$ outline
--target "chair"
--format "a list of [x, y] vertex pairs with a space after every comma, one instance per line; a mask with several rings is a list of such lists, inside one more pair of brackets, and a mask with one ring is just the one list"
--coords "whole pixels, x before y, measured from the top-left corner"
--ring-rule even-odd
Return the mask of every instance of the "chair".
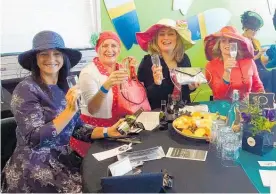
[[9, 159], [13, 153], [16, 146], [16, 129], [17, 125], [15, 120], [14, 117], [10, 117], [10, 118], [1, 119], [1, 171], [2, 171], [6, 163]]

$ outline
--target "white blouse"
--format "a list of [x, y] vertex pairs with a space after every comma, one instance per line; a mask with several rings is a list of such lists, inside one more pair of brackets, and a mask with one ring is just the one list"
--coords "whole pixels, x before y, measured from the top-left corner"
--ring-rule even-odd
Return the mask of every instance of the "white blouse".
[[[97, 93], [108, 78], [108, 76], [101, 74], [96, 65], [92, 62], [82, 69], [81, 74], [80, 72], [79, 80], [80, 88], [82, 92], [81, 99], [82, 103], [88, 105], [88, 103]], [[89, 113], [86, 107], [81, 108], [81, 113], [87, 116], [89, 116], [97, 118], [102, 118], [107, 119], [112, 118], [112, 113], [113, 93], [111, 88], [108, 93], [104, 99], [100, 108], [96, 113], [92, 114]]]

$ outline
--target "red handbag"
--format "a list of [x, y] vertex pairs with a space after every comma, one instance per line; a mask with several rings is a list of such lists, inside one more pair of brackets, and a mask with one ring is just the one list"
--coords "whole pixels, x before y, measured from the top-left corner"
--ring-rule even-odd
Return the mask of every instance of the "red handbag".
[[146, 88], [144, 86], [138, 79], [135, 71], [135, 67], [134, 66], [130, 66], [129, 68], [130, 72], [130, 76], [128, 80], [124, 83], [120, 85], [120, 91], [118, 97], [118, 107], [121, 113], [122, 112], [126, 112], [127, 114], [131, 114], [135, 113], [141, 106], [145, 111], [150, 111], [151, 109], [147, 96]]

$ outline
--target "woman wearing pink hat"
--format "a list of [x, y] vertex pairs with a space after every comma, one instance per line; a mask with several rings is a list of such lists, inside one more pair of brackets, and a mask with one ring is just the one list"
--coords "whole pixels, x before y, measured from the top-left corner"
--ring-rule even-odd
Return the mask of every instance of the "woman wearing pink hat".
[[[98, 40], [95, 48], [98, 55], [99, 56], [94, 58], [92, 63], [88, 65], [81, 71], [80, 76], [80, 87], [82, 92], [82, 96], [85, 104], [87, 104], [87, 108], [85, 107], [81, 109], [82, 114], [81, 117], [84, 122], [92, 125], [93, 126], [98, 126], [107, 127], [112, 125], [117, 122], [117, 121], [123, 113], [119, 110], [118, 103], [118, 98], [119, 88], [118, 86], [128, 79], [128, 75], [127, 71], [119, 70], [119, 65], [117, 62], [118, 57], [120, 53], [120, 49], [121, 45], [119, 37], [115, 33], [110, 31], [106, 31], [101, 33]], [[135, 59], [128, 57], [130, 65], [136, 63]]]
[[[151, 54], [158, 54], [160, 58], [161, 66], [157, 68], [156, 64], [152, 64], [151, 57], [150, 55], [146, 55], [141, 62], [138, 71], [138, 77], [139, 81], [143, 82], [147, 90], [147, 95], [152, 109], [160, 108], [160, 100], [167, 100], [169, 94], [179, 95], [180, 91], [175, 87], [170, 78], [169, 70], [178, 67], [191, 67], [190, 59], [185, 53], [185, 51], [192, 47], [195, 43], [191, 39], [191, 33], [188, 28], [186, 22], [182, 21], [176, 21], [169, 19], [161, 19], [158, 23], [153, 25], [149, 29], [144, 32], [136, 34], [137, 41], [140, 47], [145, 51], [147, 51]], [[190, 94], [199, 84], [193, 84], [191, 85], [186, 85], [182, 86], [182, 100], [185, 102], [190, 102]]]
[[[222, 28], [219, 32], [212, 34], [206, 37], [204, 41], [205, 47], [205, 51], [206, 57], [209, 61], [206, 66], [207, 72], [206, 77], [213, 92], [214, 99], [219, 100], [230, 99], [233, 90], [235, 89], [240, 91], [241, 100], [242, 99], [248, 96], [249, 92], [264, 92], [264, 88], [259, 76], [254, 59], [254, 50], [252, 45], [248, 39], [239, 34], [236, 28], [229, 26], [227, 26]], [[238, 50], [236, 58], [232, 58], [230, 55], [230, 43], [237, 43]]]

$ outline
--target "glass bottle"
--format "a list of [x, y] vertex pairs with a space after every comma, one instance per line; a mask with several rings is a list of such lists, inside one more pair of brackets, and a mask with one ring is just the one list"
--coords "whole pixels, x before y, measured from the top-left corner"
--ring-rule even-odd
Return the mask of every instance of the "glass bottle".
[[117, 129], [120, 134], [123, 135], [127, 135], [129, 132], [131, 128], [135, 123], [135, 122], [141, 113], [144, 111], [143, 108], [140, 108], [140, 109], [136, 111], [133, 115], [126, 117], [124, 121], [119, 125]]

